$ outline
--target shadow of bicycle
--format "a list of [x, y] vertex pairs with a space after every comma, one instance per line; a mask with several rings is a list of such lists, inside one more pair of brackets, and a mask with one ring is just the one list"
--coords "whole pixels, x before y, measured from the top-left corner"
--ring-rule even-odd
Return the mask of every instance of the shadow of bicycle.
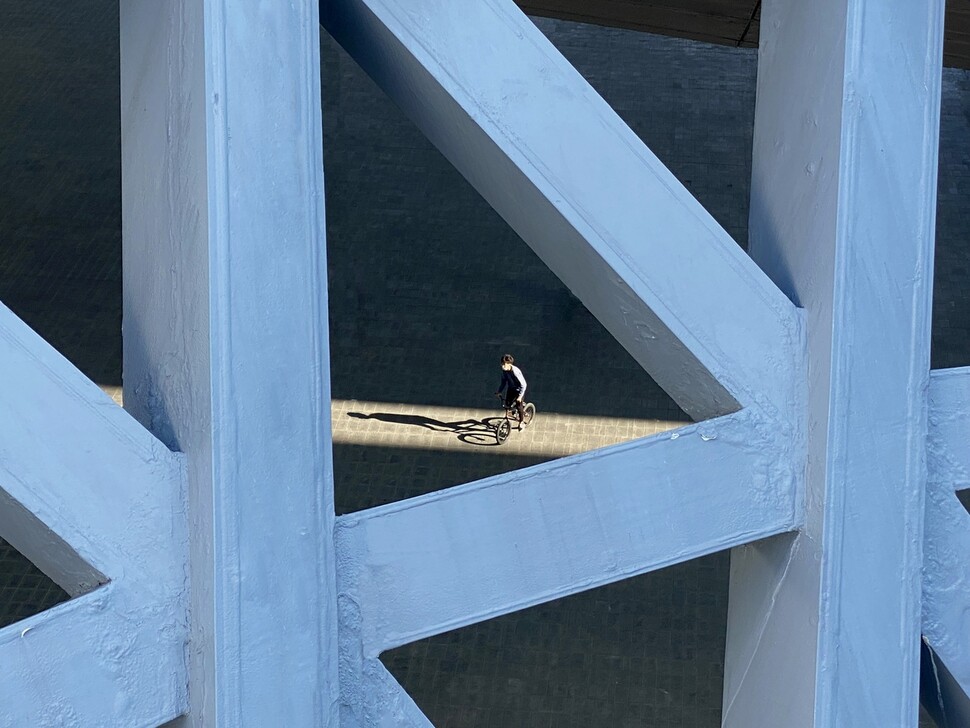
[[489, 417], [482, 420], [469, 419], [453, 422], [445, 422], [424, 416], [418, 415], [379, 412], [367, 414], [358, 412], [347, 412], [348, 416], [357, 419], [368, 419], [395, 424], [422, 428], [435, 432], [447, 432], [454, 433], [460, 442], [480, 447], [486, 447], [497, 446], [496, 431], [498, 424], [505, 418], [501, 417]]
[[477, 423], [485, 429], [479, 429], [463, 432], [458, 434], [458, 439], [464, 443], [482, 447], [492, 447], [500, 445], [496, 437], [496, 431], [499, 423], [503, 421], [505, 417], [488, 417]]

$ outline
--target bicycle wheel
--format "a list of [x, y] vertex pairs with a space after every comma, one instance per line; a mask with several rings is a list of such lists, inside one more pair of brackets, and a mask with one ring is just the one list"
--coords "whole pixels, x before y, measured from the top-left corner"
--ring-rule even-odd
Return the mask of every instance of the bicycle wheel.
[[505, 419], [500, 422], [496, 428], [496, 438], [499, 445], [503, 444], [508, 439], [511, 429], [509, 421]]
[[533, 403], [527, 403], [524, 407], [524, 418], [522, 424], [523, 428], [531, 425], [535, 418], [536, 414], [536, 409]]

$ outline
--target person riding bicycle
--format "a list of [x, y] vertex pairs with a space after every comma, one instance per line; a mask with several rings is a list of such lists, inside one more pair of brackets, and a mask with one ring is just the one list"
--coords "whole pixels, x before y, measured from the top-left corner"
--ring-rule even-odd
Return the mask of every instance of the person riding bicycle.
[[524, 376], [520, 368], [514, 365], [514, 357], [510, 354], [504, 354], [501, 359], [502, 379], [499, 387], [495, 394], [501, 398], [503, 390], [505, 390], [505, 407], [510, 410], [514, 405], [519, 416], [520, 427], [524, 429], [527, 425], [525, 417], [524, 400], [527, 384]]

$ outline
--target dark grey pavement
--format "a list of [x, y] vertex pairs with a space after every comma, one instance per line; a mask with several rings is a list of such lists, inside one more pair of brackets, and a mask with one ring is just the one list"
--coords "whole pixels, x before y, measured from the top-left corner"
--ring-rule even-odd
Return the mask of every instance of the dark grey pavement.
[[[570, 448], [598, 446], [610, 422], [631, 427], [683, 421], [683, 414], [402, 115], [327, 37], [323, 42], [325, 154], [335, 436], [335, 483], [338, 512], [348, 512], [517, 468], [557, 456], [548, 438], [521, 439], [517, 448], [456, 447], [456, 438], [348, 415], [361, 411], [444, 420], [452, 409], [471, 412], [490, 407], [498, 354], [512, 350], [524, 365], [544, 422], [560, 422]], [[120, 218], [117, 6], [103, 0], [87, 0], [56, 10], [0, 0], [0, 298], [101, 385], [120, 385]], [[724, 552], [400, 648], [383, 658], [439, 728], [582, 726], [719, 726], [729, 556]], [[745, 241], [756, 57], [753, 53], [628, 32], [543, 20], [540, 27], [737, 240]], [[970, 257], [970, 74], [946, 72], [944, 91], [933, 350], [934, 367], [970, 364], [970, 298], [966, 289]], [[0, 541], [0, 626], [49, 606], [65, 595]]]

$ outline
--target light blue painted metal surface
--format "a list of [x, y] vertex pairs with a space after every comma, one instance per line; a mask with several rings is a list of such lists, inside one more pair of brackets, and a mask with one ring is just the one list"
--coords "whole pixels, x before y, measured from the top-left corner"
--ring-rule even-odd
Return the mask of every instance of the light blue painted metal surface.
[[[431, 723], [378, 659], [368, 659], [363, 662], [363, 689], [360, 696], [361, 725], [376, 728], [433, 728]], [[342, 728], [354, 728], [354, 718], [350, 718], [341, 724]]]
[[[925, 562], [921, 554], [931, 258], [942, 1], [882, 3], [873, 0], [771, 1], [764, 5], [752, 207], [752, 254], [807, 314], [804, 318], [509, 1], [345, 0], [324, 4], [327, 26], [630, 351], [694, 416], [731, 415], [662, 435], [339, 519], [340, 661], [338, 698], [336, 571], [331, 474], [316, 11], [308, 4], [229, 8], [228, 4], [137, 0], [122, 4], [126, 407], [162, 441], [185, 452], [190, 528], [189, 725], [429, 726], [427, 720], [375, 657], [388, 647], [726, 547], [775, 536], [734, 550], [724, 720], [726, 726], [914, 725], [921, 568], [928, 569], [922, 625], [951, 672], [967, 687], [967, 517], [952, 493], [966, 478], [967, 372], [934, 376]], [[2, 523], [41, 565], [77, 594], [106, 575], [112, 583], [0, 633], [0, 662], [16, 669], [0, 682], [0, 724], [76, 725], [160, 722], [184, 710], [184, 586], [179, 461], [0, 307], [0, 344], [31, 397], [24, 433], [3, 431], [0, 443], [21, 455], [7, 460]], [[108, 483], [136, 471], [128, 498], [98, 513], [99, 486], [86, 482], [93, 503], [77, 503], [47, 485], [66, 465], [91, 465]], [[54, 428], [66, 460], [28, 463], [29, 443], [55, 405], [69, 412]], [[119, 536], [118, 524], [134, 513], [140, 527]]]
[[[796, 310], [712, 218], [518, 8], [508, 0], [457, 3], [444, 0], [337, 0], [320, 5], [326, 28], [646, 370], [694, 419], [704, 419], [755, 404], [785, 422], [793, 406], [792, 371], [798, 368], [802, 341]], [[731, 316], [725, 315], [724, 301], [731, 301]]]
[[139, 588], [143, 585], [131, 580], [124, 584], [115, 582], [0, 630], [0, 664], [3, 668], [0, 690], [0, 724], [4, 728], [88, 728], [92, 726], [159, 726], [181, 714], [188, 704], [185, 660], [187, 627], [184, 606], [175, 605], [175, 599], [161, 600]]
[[[385, 648], [705, 553], [791, 529], [799, 522], [802, 443], [802, 330], [800, 314], [511, 1], [490, 0], [472, 5], [433, 1], [345, 0], [321, 5], [324, 25], [625, 347], [691, 415], [701, 419], [745, 408], [738, 417], [704, 425], [724, 430], [718, 443], [689, 429], [683, 442], [655, 440], [626, 446], [341, 519], [338, 531], [342, 684], [346, 721], [365, 720], [360, 700], [346, 699], [363, 691], [366, 662]], [[672, 529], [651, 529], [658, 521], [673, 524]], [[400, 550], [403, 537], [413, 548]]]
[[4, 415], [0, 420], [0, 533], [76, 599], [0, 630], [0, 727], [82, 728], [95, 725], [157, 725], [179, 715], [186, 707], [187, 585], [184, 568], [187, 553], [181, 461], [7, 309], [0, 304], [0, 354], [4, 378]]
[[733, 560], [724, 704], [725, 726], [833, 725], [916, 725], [917, 700], [926, 392], [929, 370], [929, 328], [943, 9], [943, 0], [886, 3], [857, 0], [819, 3], [773, 0], [763, 3], [751, 205], [751, 254], [807, 312], [809, 372], [806, 526], [793, 543], [779, 542], [739, 550]]
[[970, 515], [956, 497], [955, 491], [970, 488], [970, 368], [933, 371], [929, 391], [929, 438], [928, 442], [929, 472], [926, 503], [922, 617], [924, 637], [965, 692], [970, 696]]
[[353, 629], [361, 643], [362, 658], [371, 658], [398, 645], [795, 528], [794, 482], [777, 444], [756, 429], [751, 413], [745, 411], [719, 419], [400, 502], [340, 517], [337, 530], [340, 595], [353, 603]]
[[334, 726], [337, 721], [336, 603], [332, 545], [333, 511], [329, 424], [318, 13], [313, 2], [249, 4], [131, 1], [122, 5], [122, 75], [125, 403], [144, 424], [186, 453], [191, 534], [189, 570], [192, 582], [190, 709], [186, 724], [196, 726]]

